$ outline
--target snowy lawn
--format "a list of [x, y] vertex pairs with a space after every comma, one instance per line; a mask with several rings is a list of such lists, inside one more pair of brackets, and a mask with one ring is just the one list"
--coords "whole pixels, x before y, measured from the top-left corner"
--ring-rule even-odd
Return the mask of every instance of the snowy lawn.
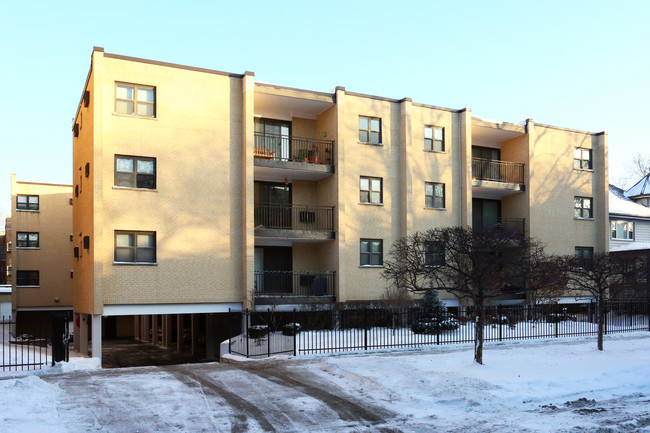
[[[472, 363], [473, 346], [469, 344], [430, 346], [420, 350], [369, 352], [274, 358], [237, 364], [214, 364], [80, 371], [54, 375], [43, 374], [17, 377], [0, 376], [0, 427], [6, 432], [157, 431], [279, 431], [364, 432], [387, 431], [422, 432], [650, 432], [650, 332], [607, 335], [604, 352], [597, 351], [595, 337], [570, 337], [559, 339], [492, 342], [486, 345], [483, 366]], [[62, 371], [97, 367], [75, 359], [52, 369]]]

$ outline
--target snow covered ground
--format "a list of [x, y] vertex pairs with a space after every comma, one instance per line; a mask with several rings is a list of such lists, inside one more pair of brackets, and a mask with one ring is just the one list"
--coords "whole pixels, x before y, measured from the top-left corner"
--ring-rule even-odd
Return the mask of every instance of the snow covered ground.
[[324, 356], [274, 358], [249, 362], [99, 370], [90, 361], [75, 360], [29, 376], [0, 376], [0, 432], [74, 432], [197, 431], [387, 432], [650, 432], [650, 332], [606, 335], [604, 352], [597, 351], [595, 337], [570, 337], [562, 339], [513, 341], [487, 343], [483, 366], [472, 363], [472, 344], [431, 346], [423, 350], [350, 353]]

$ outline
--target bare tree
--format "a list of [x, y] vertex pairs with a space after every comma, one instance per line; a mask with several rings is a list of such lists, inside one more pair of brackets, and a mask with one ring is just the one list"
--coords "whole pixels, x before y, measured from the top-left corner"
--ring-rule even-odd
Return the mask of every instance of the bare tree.
[[385, 268], [383, 276], [396, 286], [415, 292], [431, 289], [446, 290], [460, 299], [470, 300], [476, 309], [474, 361], [483, 364], [483, 346], [485, 318], [485, 307], [489, 301], [501, 295], [513, 284], [523, 286], [530, 266], [537, 262], [530, 257], [542, 258], [543, 249], [537, 242], [527, 239], [506, 227], [499, 227], [488, 230], [476, 230], [460, 227], [437, 228], [421, 233], [416, 233], [395, 242], [384, 264]]
[[626, 168], [625, 173], [619, 180], [622, 185], [629, 185], [650, 174], [650, 155], [645, 155], [640, 152], [636, 152], [632, 157], [631, 161], [627, 162], [625, 168]]
[[559, 264], [565, 271], [569, 288], [589, 293], [597, 299], [598, 315], [598, 350], [603, 350], [603, 340], [605, 317], [607, 310], [607, 302], [613, 289], [621, 285], [626, 277], [630, 277], [634, 270], [626, 270], [625, 260], [618, 260], [607, 252], [593, 254], [591, 257], [577, 256], [563, 256], [557, 258]]
[[394, 336], [397, 327], [401, 312], [402, 312], [413, 304], [413, 300], [409, 291], [403, 287], [398, 287], [395, 285], [389, 285], [381, 296], [380, 303], [382, 307], [391, 312], [392, 330]]

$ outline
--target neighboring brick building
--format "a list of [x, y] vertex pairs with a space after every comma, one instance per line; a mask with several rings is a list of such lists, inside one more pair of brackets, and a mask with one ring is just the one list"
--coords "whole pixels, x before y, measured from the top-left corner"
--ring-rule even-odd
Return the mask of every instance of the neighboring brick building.
[[72, 312], [72, 208], [71, 204], [72, 186], [16, 181], [16, 174], [11, 174], [12, 217], [6, 223], [7, 274], [12, 288], [12, 314], [16, 322], [16, 334], [26, 333], [47, 336], [51, 325], [51, 313]]
[[[206, 336], [221, 333], [226, 311], [250, 307], [291, 308], [313, 302], [324, 303], [379, 300], [387, 283], [381, 278], [383, 261], [393, 242], [409, 233], [434, 227], [507, 225], [546, 243], [551, 253], [569, 254], [608, 250], [607, 135], [538, 124], [531, 119], [519, 124], [486, 121], [472, 116], [471, 109], [450, 109], [398, 99], [359, 94], [338, 86], [332, 93], [309, 91], [255, 82], [253, 73], [236, 74], [108, 54], [96, 47], [74, 123], [74, 243], [77, 253], [74, 263], [74, 309], [79, 321], [77, 345], [84, 354], [90, 332], [93, 356], [101, 356], [101, 335], [129, 335], [179, 348], [186, 341], [194, 349]], [[204, 347], [209, 355], [216, 349]]]

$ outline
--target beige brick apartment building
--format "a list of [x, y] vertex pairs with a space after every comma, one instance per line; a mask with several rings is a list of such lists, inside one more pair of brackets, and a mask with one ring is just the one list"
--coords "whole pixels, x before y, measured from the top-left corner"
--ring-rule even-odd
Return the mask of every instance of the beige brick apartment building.
[[173, 347], [195, 347], [225, 326], [221, 313], [254, 306], [288, 308], [308, 302], [335, 302], [377, 300], [387, 284], [380, 277], [383, 261], [393, 242], [410, 232], [444, 226], [509, 225], [546, 243], [550, 252], [561, 254], [608, 251], [607, 135], [537, 124], [531, 118], [521, 124], [490, 122], [473, 117], [470, 109], [449, 109], [415, 102], [354, 93], [338, 86], [331, 94], [257, 83], [252, 73], [235, 74], [109, 54], [95, 47], [89, 74], [74, 121], [74, 259], [74, 312], [79, 317], [76, 342], [83, 353], [90, 335], [93, 356], [101, 356], [101, 335], [129, 335]]
[[47, 335], [51, 325], [51, 314], [56, 313], [72, 313], [73, 285], [72, 198], [72, 185], [51, 184], [17, 181], [16, 174], [11, 174], [11, 217], [6, 219], [6, 265], [7, 283], [11, 285], [11, 315], [16, 321], [15, 334]]

